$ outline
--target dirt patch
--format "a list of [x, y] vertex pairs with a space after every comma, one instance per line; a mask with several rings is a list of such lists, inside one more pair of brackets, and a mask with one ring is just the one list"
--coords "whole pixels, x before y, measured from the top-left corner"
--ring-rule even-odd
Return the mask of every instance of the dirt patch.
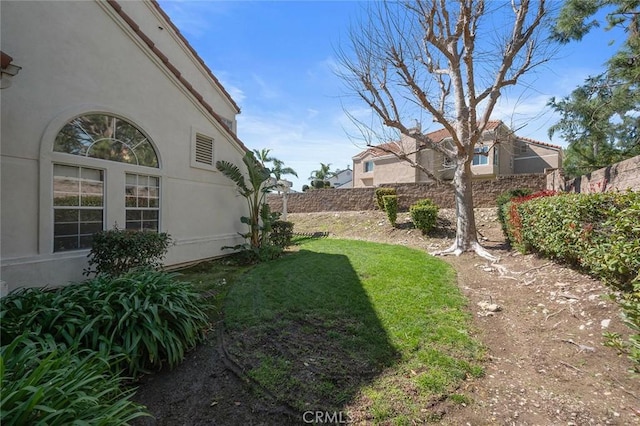
[[[573, 270], [532, 255], [521, 255], [507, 249], [495, 216], [495, 209], [477, 209], [476, 218], [485, 248], [501, 258], [500, 265], [508, 270], [506, 274], [473, 254], [444, 258], [457, 270], [459, 286], [469, 300], [469, 309], [474, 315], [474, 331], [486, 347], [485, 377], [465, 382], [459, 392], [465, 394], [469, 401], [461, 403], [443, 402], [427, 411], [443, 414], [441, 423], [451, 425], [606, 425], [640, 425], [640, 380], [628, 373], [632, 363], [624, 356], [619, 356], [614, 349], [603, 346], [603, 332], [608, 331], [628, 335], [629, 330], [621, 323], [618, 306], [607, 297], [608, 291], [600, 282]], [[292, 418], [282, 406], [240, 379], [225, 366], [220, 355], [216, 333], [212, 333], [206, 344], [199, 347], [175, 370], [147, 377], [141, 384], [135, 399], [147, 405], [156, 418], [140, 424], [177, 425], [260, 425], [305, 424], [301, 419]], [[455, 219], [453, 210], [441, 210], [437, 233], [425, 237], [411, 225], [407, 214], [399, 214], [397, 228], [392, 228], [381, 211], [290, 214], [288, 219], [294, 222], [296, 232], [329, 232], [329, 237], [349, 238], [405, 245], [428, 251], [444, 249], [452, 243]]]

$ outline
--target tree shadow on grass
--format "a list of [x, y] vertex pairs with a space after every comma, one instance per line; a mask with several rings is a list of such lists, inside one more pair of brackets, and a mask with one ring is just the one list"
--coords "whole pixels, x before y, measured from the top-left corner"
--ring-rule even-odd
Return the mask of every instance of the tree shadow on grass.
[[354, 398], [359, 389], [368, 383], [399, 357], [392, 345], [358, 276], [346, 255], [313, 252], [305, 249], [277, 261], [258, 266], [245, 276], [242, 283], [235, 286], [229, 293], [225, 308], [225, 348], [228, 355], [250, 378], [282, 403], [301, 413], [307, 411], [337, 411]]

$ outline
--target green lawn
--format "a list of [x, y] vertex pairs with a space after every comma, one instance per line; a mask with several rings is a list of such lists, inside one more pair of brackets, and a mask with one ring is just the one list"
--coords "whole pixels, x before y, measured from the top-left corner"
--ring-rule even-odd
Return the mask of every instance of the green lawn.
[[252, 377], [280, 399], [300, 410], [350, 410], [368, 413], [372, 422], [410, 423], [412, 419], [430, 417], [423, 408], [446, 397], [455, 402], [465, 402], [465, 397], [455, 392], [463, 378], [481, 375], [481, 346], [469, 335], [470, 317], [465, 308], [466, 301], [457, 288], [453, 269], [446, 263], [417, 250], [404, 247], [347, 240], [323, 239], [304, 242], [298, 251], [271, 262], [260, 264], [250, 269], [231, 286], [224, 302], [224, 319], [227, 332], [226, 343], [230, 354]]

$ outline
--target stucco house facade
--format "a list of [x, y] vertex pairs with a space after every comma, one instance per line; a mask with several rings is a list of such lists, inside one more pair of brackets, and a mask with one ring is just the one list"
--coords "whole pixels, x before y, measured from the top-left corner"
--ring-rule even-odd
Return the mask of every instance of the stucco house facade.
[[[488, 179], [508, 175], [536, 173], [543, 173], [547, 169], [560, 168], [562, 163], [562, 148], [557, 146], [517, 136], [512, 130], [501, 121], [490, 121], [483, 133], [481, 142], [475, 148], [476, 153], [471, 168], [474, 179]], [[453, 176], [453, 169], [443, 154], [428, 148], [419, 146], [416, 139], [402, 135], [401, 140], [370, 147], [353, 157], [353, 188], [374, 187], [392, 183], [420, 183], [433, 181], [431, 177], [393, 154], [405, 155], [413, 161], [422, 165], [441, 180], [451, 180]], [[425, 134], [436, 143], [446, 143], [452, 137], [447, 130], [442, 129]]]
[[[2, 1], [0, 50], [3, 54], [3, 80], [1, 95], [1, 277], [4, 292], [26, 286], [55, 286], [82, 279], [93, 232], [105, 229], [120, 228], [168, 232], [174, 241], [164, 262], [173, 265], [224, 255], [220, 248], [241, 243], [238, 233], [244, 230], [239, 218], [247, 209], [232, 183], [214, 168], [218, 159], [240, 164], [247, 149], [236, 135], [236, 115], [241, 111], [236, 103], [158, 5], [152, 1], [111, 1], [47, 2]], [[4, 69], [9, 64], [20, 69], [8, 85]]]
[[347, 169], [335, 171], [332, 176], [327, 179], [327, 180], [333, 188], [338, 188], [343, 189], [352, 188], [352, 184], [353, 174], [351, 169], [348, 166]]

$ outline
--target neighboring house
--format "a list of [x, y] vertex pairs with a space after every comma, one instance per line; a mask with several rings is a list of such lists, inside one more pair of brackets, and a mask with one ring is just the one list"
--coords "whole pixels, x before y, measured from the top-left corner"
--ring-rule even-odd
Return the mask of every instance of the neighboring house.
[[338, 170], [327, 180], [331, 185], [331, 187], [338, 188], [352, 188], [352, 171], [348, 168], [344, 170]]
[[[83, 277], [93, 232], [115, 227], [169, 232], [175, 243], [169, 250], [165, 264], [174, 265], [222, 255], [221, 247], [237, 245], [244, 227], [238, 218], [247, 212], [243, 198], [237, 196], [234, 184], [215, 169], [215, 161], [222, 159], [239, 165], [247, 150], [235, 133], [239, 107], [155, 2], [106, 1], [56, 2], [3, 1], [1, 19], [2, 83], [1, 138], [1, 278], [5, 291], [24, 286], [60, 285]], [[5, 83], [5, 65], [20, 69], [9, 85]]]
[[[501, 121], [489, 121], [481, 139], [476, 148], [471, 170], [475, 179], [487, 179], [506, 175], [536, 173], [544, 173], [545, 169], [560, 168], [562, 163], [562, 151], [561, 147], [517, 136]], [[416, 139], [402, 135], [401, 140], [371, 147], [353, 157], [353, 187], [374, 187], [391, 183], [404, 183], [429, 182], [434, 180], [419, 169], [411, 167], [408, 162], [399, 159], [393, 153], [406, 156], [415, 162], [421, 164], [441, 180], [451, 180], [453, 176], [453, 166], [442, 154], [426, 147], [419, 147]], [[433, 142], [449, 143], [451, 136], [447, 130], [442, 129], [426, 134]]]

